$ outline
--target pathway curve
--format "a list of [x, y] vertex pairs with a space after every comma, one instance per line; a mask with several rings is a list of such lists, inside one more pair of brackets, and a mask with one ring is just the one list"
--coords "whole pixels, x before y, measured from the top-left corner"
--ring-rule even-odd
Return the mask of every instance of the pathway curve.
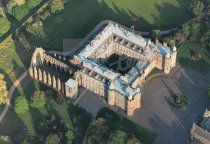
[[0, 122], [1, 122], [8, 111], [9, 110], [10, 102], [12, 98], [14, 92], [18, 85], [27, 77], [29, 73], [28, 68], [13, 84], [9, 91], [9, 97], [7, 98], [5, 107], [3, 111], [0, 115]]

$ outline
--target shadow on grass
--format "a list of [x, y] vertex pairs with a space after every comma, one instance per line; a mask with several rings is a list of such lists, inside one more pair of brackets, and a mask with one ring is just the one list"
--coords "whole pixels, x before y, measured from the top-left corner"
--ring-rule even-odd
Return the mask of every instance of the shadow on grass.
[[[32, 45], [36, 46], [40, 46], [48, 50], [58, 50], [62, 51], [63, 46], [63, 39], [79, 39], [84, 37], [101, 21], [107, 19], [113, 20], [118, 22], [128, 27], [130, 27], [135, 24], [137, 30], [148, 31], [152, 31], [153, 28], [160, 29], [166, 29], [176, 27], [184, 22], [188, 20], [193, 16], [188, 13], [180, 14], [179, 11], [183, 12], [184, 6], [185, 4], [179, 0], [177, 2], [180, 6], [180, 7], [172, 5], [173, 4], [164, 3], [160, 5], [155, 5], [153, 9], [157, 9], [158, 13], [157, 15], [152, 15], [152, 17], [154, 24], [151, 23], [147, 20], [141, 16], [137, 16], [139, 20], [135, 23], [131, 21], [131, 17], [136, 16], [132, 9], [126, 8], [121, 8], [114, 2], [110, 2], [109, 6], [106, 1], [97, 2], [99, 1], [87, 0], [81, 6], [81, 1], [72, 1], [66, 5], [66, 8], [62, 11], [49, 17], [44, 24], [42, 28], [36, 30], [42, 35], [45, 35], [45, 38], [37, 36], [32, 34], [28, 39]], [[56, 23], [56, 19], [60, 19], [60, 23]], [[170, 27], [169, 27], [168, 23], [170, 22]], [[77, 9], [78, 6], [81, 9]], [[174, 20], [176, 17], [177, 21]]]
[[194, 61], [188, 58], [180, 58], [179, 61], [181, 65], [184, 65], [199, 72], [200, 72], [200, 73], [205, 75], [206, 74], [210, 71], [210, 64], [206, 62], [202, 57], [201, 60], [197, 61]]

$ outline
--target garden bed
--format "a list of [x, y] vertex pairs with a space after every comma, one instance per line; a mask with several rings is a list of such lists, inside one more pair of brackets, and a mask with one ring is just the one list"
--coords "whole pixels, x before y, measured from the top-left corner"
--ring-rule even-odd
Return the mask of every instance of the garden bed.
[[[184, 96], [180, 94], [176, 94], [169, 96], [168, 100], [169, 104], [173, 106], [173, 107], [180, 108], [185, 107], [187, 104], [187, 97]], [[177, 98], [178, 97], [180, 98]]]

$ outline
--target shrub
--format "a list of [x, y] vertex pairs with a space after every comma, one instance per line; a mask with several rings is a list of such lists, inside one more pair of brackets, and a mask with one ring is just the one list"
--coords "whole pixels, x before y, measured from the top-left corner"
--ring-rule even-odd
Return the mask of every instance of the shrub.
[[169, 105], [170, 103], [173, 107], [180, 108], [181, 108], [187, 105], [187, 98], [184, 96], [180, 94], [173, 94], [175, 95], [171, 95], [168, 99]]
[[5, 33], [10, 29], [10, 22], [4, 17], [0, 16], [0, 36], [1, 36]]
[[35, 91], [32, 97], [32, 101], [31, 106], [35, 108], [39, 108], [44, 106], [46, 103], [45, 92], [41, 91], [37, 91], [39, 90]]
[[18, 6], [14, 7], [12, 11], [12, 15], [18, 19], [16, 20], [20, 20], [27, 15], [30, 10], [29, 9], [25, 3], [24, 5], [20, 6]]
[[14, 108], [16, 113], [19, 114], [23, 114], [29, 110], [29, 108], [28, 103], [24, 96], [20, 96], [16, 98], [15, 103], [15, 108]]
[[193, 14], [198, 15], [202, 13], [204, 9], [204, 7], [205, 7], [203, 2], [199, 0], [197, 0], [193, 2], [190, 6], [190, 7], [192, 10]]

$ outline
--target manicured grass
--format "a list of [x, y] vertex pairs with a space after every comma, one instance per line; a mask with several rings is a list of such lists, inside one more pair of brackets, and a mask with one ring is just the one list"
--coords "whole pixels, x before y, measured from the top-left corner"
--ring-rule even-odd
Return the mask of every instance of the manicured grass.
[[147, 77], [149, 78], [150, 77], [157, 74], [162, 73], [162, 71], [160, 69], [156, 68], [154, 68], [148, 75]]
[[142, 127], [131, 121], [121, 115], [117, 113], [116, 113], [108, 108], [104, 108], [100, 110], [97, 115], [97, 119], [99, 117], [106, 119], [108, 121], [108, 125], [112, 128], [113, 131], [117, 130], [121, 130], [127, 132], [125, 133], [130, 133], [134, 134], [136, 138], [137, 138], [143, 143], [148, 144], [152, 144], [157, 135], [153, 132], [147, 129]]
[[15, 6], [12, 10], [11, 14], [19, 21], [24, 17], [33, 9], [43, 0], [27, 0], [23, 5], [19, 6]]
[[[207, 74], [209, 72], [210, 68], [210, 54], [201, 44], [196, 42], [191, 42], [189, 41], [185, 43], [178, 49], [177, 60], [177, 62], [181, 64], [182, 65], [184, 65], [198, 71], [199, 72], [203, 74]], [[193, 61], [191, 56], [195, 54], [199, 54], [203, 57], [198, 61]]]
[[179, 26], [188, 20], [192, 18], [192, 15], [188, 12], [187, 8], [189, 5], [189, 1], [173, 0], [160, 0], [156, 1], [152, 0], [115, 0], [117, 1], [109, 0], [72, 0], [66, 5], [64, 10], [56, 14], [49, 17], [46, 21], [42, 29], [37, 29], [38, 33], [46, 36], [45, 38], [35, 35], [29, 38], [30, 43], [41, 46], [49, 50], [62, 50], [63, 39], [75, 39], [82, 38], [88, 34], [100, 21], [107, 19], [113, 20], [118, 22], [126, 26], [131, 27], [133, 23], [130, 18], [134, 16], [138, 17], [138, 21], [136, 22], [135, 27], [137, 30], [148, 31], [152, 31], [153, 28], [158, 28], [163, 30], [168, 29]]

